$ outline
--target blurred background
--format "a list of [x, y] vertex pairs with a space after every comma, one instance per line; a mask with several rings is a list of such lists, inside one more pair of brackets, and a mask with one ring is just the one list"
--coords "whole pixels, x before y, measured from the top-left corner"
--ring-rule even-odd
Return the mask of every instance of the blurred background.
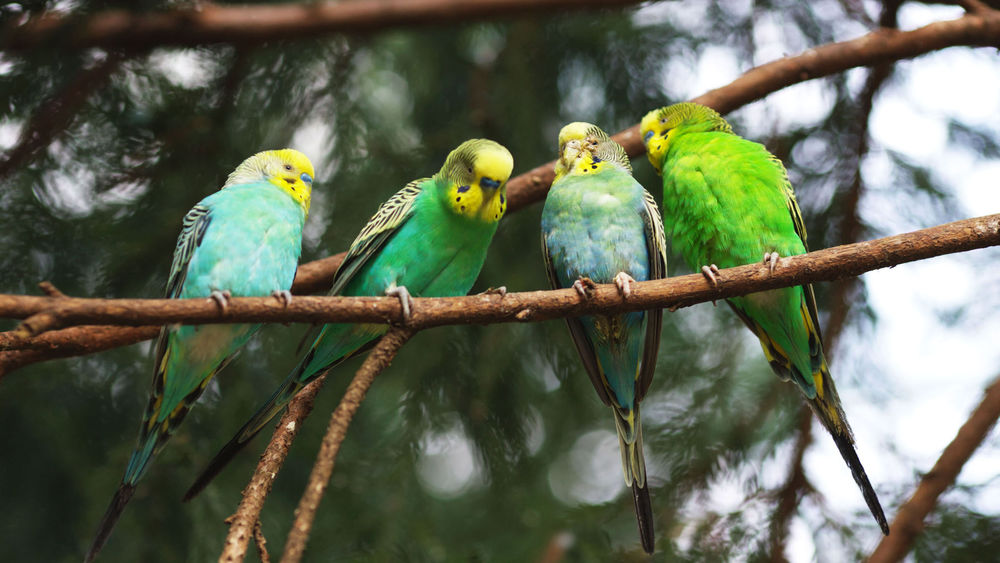
[[[882, 24], [908, 29], [961, 16], [960, 7], [849, 0], [657, 1], [624, 10], [587, 11], [239, 46], [157, 48], [143, 54], [43, 48], [0, 56], [0, 293], [38, 294], [37, 283], [47, 279], [70, 296], [161, 297], [182, 217], [194, 203], [217, 189], [240, 160], [259, 150], [289, 146], [304, 151], [316, 165], [316, 182], [304, 239], [303, 262], [341, 252], [380, 204], [408, 181], [437, 172], [447, 152], [469, 137], [490, 137], [512, 150], [516, 175], [555, 158], [557, 130], [568, 121], [585, 120], [613, 133], [636, 123], [646, 111], [725, 85], [752, 67], [829, 42], [856, 38]], [[308, 561], [642, 561], [631, 500], [623, 482], [612, 419], [587, 380], [562, 320], [537, 324], [448, 327], [420, 333], [376, 382], [350, 428], [305, 554]], [[869, 554], [881, 537], [833, 443], [809, 417], [796, 389], [773, 376], [755, 339], [726, 307], [703, 304], [665, 315], [658, 370], [643, 412], [659, 561], [846, 561]], [[858, 69], [785, 89], [728, 115], [738, 133], [766, 144], [789, 168], [814, 249], [1000, 212], [1000, 62], [994, 49], [953, 48], [876, 69]], [[996, 248], [928, 260], [816, 287], [832, 367], [865, 465], [891, 519], [1000, 371], [1000, 273]], [[9, 561], [80, 561], [124, 469], [150, 388], [151, 346], [148, 342], [88, 356], [35, 364], [4, 377], [0, 391], [0, 542]], [[100, 561], [213, 561], [220, 553], [226, 525], [270, 433], [265, 431], [198, 499], [183, 505], [179, 499], [198, 472], [294, 365], [304, 326], [266, 326], [211, 386], [140, 484]], [[1000, 444], [994, 431], [944, 496], [912, 553], [915, 561], [983, 561], [1000, 553]], [[275, 556], [283, 544], [330, 413], [360, 362], [356, 359], [335, 370], [294, 446], [262, 513], [263, 531]], [[501, 284], [514, 291], [547, 288], [538, 244], [540, 204], [504, 218], [475, 291]], [[46, 11], [83, 14], [134, 3], [68, 1], [0, 3], [0, 17], [7, 21]], [[659, 179], [644, 158], [637, 158], [636, 177], [659, 199]], [[671, 276], [690, 272], [672, 255]], [[797, 467], [807, 481], [788, 486]]]

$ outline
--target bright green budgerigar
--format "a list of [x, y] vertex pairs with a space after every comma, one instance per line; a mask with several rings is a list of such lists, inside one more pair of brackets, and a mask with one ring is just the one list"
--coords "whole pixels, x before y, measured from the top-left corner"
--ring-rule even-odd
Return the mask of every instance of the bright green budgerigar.
[[[512, 170], [514, 160], [506, 148], [491, 140], [473, 139], [463, 143], [448, 155], [442, 168], [434, 177], [412, 181], [382, 205], [357, 236], [335, 275], [330, 295], [360, 296], [395, 295], [401, 300], [405, 316], [409, 316], [410, 296], [458, 296], [468, 294], [484, 263], [488, 247], [506, 208], [505, 184]], [[323, 326], [306, 354], [268, 400], [219, 452], [186, 493], [185, 500], [192, 498], [306, 385], [329, 369], [348, 358], [369, 348], [389, 328], [383, 324], [328, 324]]]
[[[212, 298], [224, 311], [230, 297], [262, 296], [273, 295], [287, 304], [291, 299], [290, 290], [301, 252], [302, 229], [309, 208], [314, 171], [309, 159], [297, 150], [284, 149], [260, 152], [245, 160], [229, 176], [222, 189], [199, 202], [185, 217], [175, 250], [166, 290], [167, 298]], [[131, 456], [122, 481], [105, 514], [86, 558], [89, 562], [98, 554], [152, 459], [161, 449], [214, 376], [225, 366], [258, 328], [259, 324], [219, 324], [215, 325], [169, 325], [161, 330], [156, 344], [152, 390], [140, 429], [137, 445]]]
[[[806, 253], [806, 231], [784, 165], [761, 145], [744, 139], [733, 133], [729, 124], [711, 108], [691, 103], [682, 103], [649, 112], [641, 122], [641, 132], [651, 164], [662, 175], [664, 193], [663, 210], [665, 227], [674, 247], [692, 268], [700, 270], [715, 285], [719, 269], [763, 261], [773, 271], [780, 257]], [[838, 447], [883, 534], [890, 532], [881, 505], [858, 457], [853, 438], [825, 358], [812, 285], [766, 291], [726, 300], [730, 306], [759, 339], [766, 357], [778, 377], [794, 381]]]
[[[586, 298], [585, 279], [600, 283], [615, 283], [624, 299], [631, 295], [631, 282], [662, 278], [666, 271], [665, 238], [658, 208], [651, 196], [632, 176], [628, 157], [623, 148], [599, 128], [588, 123], [577, 122], [566, 125], [559, 134], [559, 156], [555, 169], [555, 179], [546, 199], [542, 217], [542, 244], [549, 281], [553, 288], [573, 287]], [[648, 554], [654, 551], [653, 519], [643, 451], [639, 406], [649, 387], [655, 370], [661, 330], [662, 310], [567, 318], [572, 339], [600, 399], [612, 409], [618, 436], [626, 485], [631, 486], [642, 546]]]

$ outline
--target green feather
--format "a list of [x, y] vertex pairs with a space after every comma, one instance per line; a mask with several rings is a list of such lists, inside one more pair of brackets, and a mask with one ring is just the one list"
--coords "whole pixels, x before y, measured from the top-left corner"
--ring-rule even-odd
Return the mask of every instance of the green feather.
[[[664, 225], [672, 244], [694, 271], [709, 263], [724, 268], [758, 262], [768, 253], [790, 256], [807, 252], [805, 227], [784, 165], [761, 145], [739, 137], [715, 110], [692, 103], [682, 103], [649, 112], [639, 126], [650, 162], [662, 176]], [[794, 381], [835, 442], [864, 495], [866, 503], [885, 534], [889, 531], [882, 508], [855, 451], [854, 440], [825, 358], [813, 290], [810, 284], [735, 297], [726, 301], [758, 338], [771, 367], [780, 378]]]

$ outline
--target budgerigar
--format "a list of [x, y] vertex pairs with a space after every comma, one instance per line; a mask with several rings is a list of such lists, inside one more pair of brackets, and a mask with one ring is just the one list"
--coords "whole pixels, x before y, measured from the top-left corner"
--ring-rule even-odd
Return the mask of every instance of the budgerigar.
[[[574, 287], [585, 297], [584, 277], [599, 283], [615, 283], [626, 300], [631, 292], [630, 283], [664, 277], [666, 271], [665, 238], [658, 208], [651, 196], [632, 176], [628, 157], [623, 148], [598, 127], [577, 121], [565, 126], [559, 134], [559, 158], [556, 164], [554, 181], [545, 202], [542, 218], [542, 243], [549, 280], [553, 288]], [[654, 551], [653, 519], [644, 459], [639, 404], [647, 392], [655, 370], [661, 330], [662, 310], [609, 315], [598, 315], [567, 319], [571, 335], [586, 370], [601, 400], [612, 409], [620, 445], [625, 481], [632, 489], [642, 547], [648, 554]]]
[[[717, 283], [717, 270], [764, 260], [773, 272], [779, 257], [807, 253], [805, 228], [785, 167], [761, 145], [736, 136], [727, 122], [711, 108], [691, 103], [682, 103], [649, 112], [640, 123], [650, 162], [663, 177], [665, 226], [674, 246], [693, 269], [701, 270], [711, 283]], [[794, 381], [838, 447], [883, 534], [890, 532], [883, 511], [855, 450], [855, 443], [825, 358], [814, 294], [810, 284], [788, 288], [766, 291], [726, 300], [730, 306], [759, 339], [766, 357], [778, 377]]]
[[[439, 172], [434, 177], [412, 181], [382, 205], [357, 236], [335, 275], [330, 295], [353, 296], [394, 295], [401, 299], [405, 316], [409, 316], [409, 296], [458, 296], [468, 294], [484, 263], [488, 247], [506, 208], [505, 184], [512, 170], [514, 160], [506, 148], [491, 140], [473, 139], [463, 143], [449, 154]], [[185, 501], [198, 494], [225, 465], [306, 385], [332, 367], [369, 347], [389, 327], [379, 324], [326, 324], [321, 330], [307, 353], [268, 400], [220, 451], [186, 493]]]
[[[230, 297], [274, 295], [287, 304], [301, 251], [302, 228], [309, 208], [314, 171], [309, 159], [297, 150], [284, 149], [260, 152], [247, 159], [232, 172], [221, 190], [205, 198], [186, 214], [175, 250], [166, 291], [167, 298], [213, 298], [224, 310]], [[214, 376], [225, 366], [258, 328], [259, 324], [219, 324], [215, 325], [170, 325], [161, 330], [156, 344], [152, 391], [139, 432], [138, 443], [132, 454], [120, 486], [103, 518], [85, 561], [91, 561], [99, 552], [153, 457], [159, 452]]]

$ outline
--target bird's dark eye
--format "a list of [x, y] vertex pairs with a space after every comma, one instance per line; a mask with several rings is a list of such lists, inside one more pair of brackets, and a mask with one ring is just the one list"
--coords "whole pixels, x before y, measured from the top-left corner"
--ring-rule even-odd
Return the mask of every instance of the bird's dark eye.
[[286, 163], [285, 165], [284, 163], [284, 169], [288, 171], [290, 171], [294, 168], [291, 165]]
[[473, 169], [470, 165], [470, 167], [467, 167], [467, 170], [470, 174], [473, 173]]

